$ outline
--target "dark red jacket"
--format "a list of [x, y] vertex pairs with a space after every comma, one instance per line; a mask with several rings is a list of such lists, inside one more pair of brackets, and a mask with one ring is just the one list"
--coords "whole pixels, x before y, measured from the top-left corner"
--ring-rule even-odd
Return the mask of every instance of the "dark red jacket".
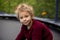
[[22, 25], [21, 31], [18, 35], [16, 39], [17, 40], [26, 40], [24, 39], [31, 40], [53, 40], [53, 38], [52, 34], [47, 26], [39, 21], [35, 20], [33, 20], [33, 23], [30, 29], [28, 31], [27, 28], [25, 25]]

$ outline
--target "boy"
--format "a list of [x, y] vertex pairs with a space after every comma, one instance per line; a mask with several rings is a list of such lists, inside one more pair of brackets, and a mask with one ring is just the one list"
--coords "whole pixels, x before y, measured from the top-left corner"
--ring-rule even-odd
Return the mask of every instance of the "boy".
[[16, 39], [17, 40], [53, 40], [53, 39], [52, 35], [50, 31], [46, 26], [47, 25], [45, 25], [39, 21], [38, 21], [34, 19], [33, 20], [34, 15], [33, 8], [32, 7], [28, 5], [23, 3], [24, 4], [19, 4], [14, 11], [16, 13], [17, 17], [20, 21], [22, 24], [21, 32], [19, 33]]

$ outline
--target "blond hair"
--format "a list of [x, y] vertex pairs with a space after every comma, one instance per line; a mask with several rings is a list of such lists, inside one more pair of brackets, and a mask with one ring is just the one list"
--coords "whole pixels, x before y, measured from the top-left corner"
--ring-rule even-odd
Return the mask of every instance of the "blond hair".
[[22, 12], [26, 11], [26, 12], [30, 13], [31, 16], [34, 16], [33, 7], [28, 5], [24, 3], [20, 4], [14, 9], [14, 11], [17, 15], [17, 18], [19, 18], [19, 13]]

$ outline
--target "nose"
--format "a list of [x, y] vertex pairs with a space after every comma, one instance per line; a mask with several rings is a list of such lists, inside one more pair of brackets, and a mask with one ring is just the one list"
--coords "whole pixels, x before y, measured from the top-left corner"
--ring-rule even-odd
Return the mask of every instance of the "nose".
[[26, 21], [26, 18], [23, 18], [23, 21]]

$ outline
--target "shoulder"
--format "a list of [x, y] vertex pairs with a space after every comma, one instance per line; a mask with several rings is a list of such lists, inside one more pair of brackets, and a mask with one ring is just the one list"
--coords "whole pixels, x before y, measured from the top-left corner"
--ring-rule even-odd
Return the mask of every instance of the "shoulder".
[[33, 23], [33, 28], [36, 29], [41, 29], [43, 24], [43, 23], [38, 20], [35, 20], [34, 18]]
[[43, 23], [37, 20], [35, 20], [34, 23], [33, 30], [39, 32], [44, 32], [44, 34], [49, 34], [50, 33], [51, 35], [51, 32], [49, 28], [47, 27], [49, 26], [47, 26]]
[[34, 20], [34, 24], [33, 28], [36, 29], [48, 29], [48, 27], [43, 23], [39, 21], [41, 20]]

